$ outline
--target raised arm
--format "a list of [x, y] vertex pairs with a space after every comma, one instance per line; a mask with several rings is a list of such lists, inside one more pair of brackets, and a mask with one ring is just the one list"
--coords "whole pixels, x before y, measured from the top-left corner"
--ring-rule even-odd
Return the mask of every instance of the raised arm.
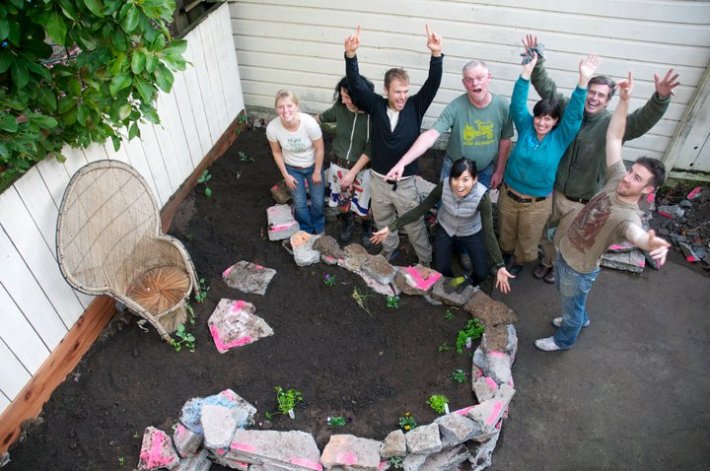
[[427, 48], [429, 48], [433, 57], [440, 57], [442, 53], [442, 40], [441, 36], [434, 32], [431, 32], [428, 24], [425, 25], [427, 37]]
[[358, 25], [354, 33], [346, 37], [344, 41], [345, 58], [346, 66], [346, 75], [349, 85], [352, 98], [359, 108], [368, 113], [371, 113], [375, 102], [380, 96], [371, 91], [360, 75], [356, 53], [360, 43], [360, 26]]
[[579, 75], [578, 86], [581, 88], [586, 89], [590, 80], [599, 64], [599, 57], [595, 54], [591, 54], [580, 60], [579, 67]]
[[657, 73], [653, 76], [655, 87], [655, 91], [644, 105], [628, 115], [626, 125], [626, 131], [624, 137], [624, 141], [635, 139], [643, 135], [647, 132], [661, 119], [668, 108], [675, 88], [681, 83], [677, 80], [679, 76], [673, 69], [669, 69], [662, 79]]
[[619, 93], [619, 102], [614, 112], [607, 130], [606, 141], [606, 163], [608, 168], [621, 160], [621, 154], [629, 104], [633, 83], [631, 72], [629, 72], [628, 79], [620, 81], [617, 85]]
[[651, 257], [656, 261], [659, 267], [665, 263], [668, 250], [670, 246], [669, 242], [657, 236], [653, 229], [647, 232], [640, 227], [634, 224], [630, 224], [625, 233], [626, 239], [638, 247], [648, 252]]

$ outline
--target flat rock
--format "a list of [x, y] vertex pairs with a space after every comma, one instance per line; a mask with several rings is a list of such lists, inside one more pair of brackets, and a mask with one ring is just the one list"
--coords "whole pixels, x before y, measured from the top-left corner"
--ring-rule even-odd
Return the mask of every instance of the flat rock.
[[217, 394], [205, 397], [196, 397], [191, 399], [186, 402], [181, 411], [180, 422], [186, 427], [195, 433], [202, 434], [204, 433], [201, 420], [202, 409], [204, 405], [219, 405], [230, 408], [236, 409], [235, 416], [239, 427], [245, 427], [254, 423], [253, 417], [256, 413], [256, 408], [231, 389], [226, 389]]
[[291, 207], [285, 204], [282, 205], [275, 205], [267, 208], [268, 234], [268, 238], [272, 241], [287, 239], [300, 230], [300, 227], [293, 215]]
[[517, 322], [517, 318], [513, 310], [500, 301], [494, 300], [489, 296], [481, 291], [477, 291], [464, 306], [464, 309], [482, 322], [486, 327], [507, 324], [511, 324]]
[[276, 275], [276, 270], [246, 261], [240, 261], [225, 270], [222, 275], [224, 282], [229, 286], [245, 293], [252, 293], [264, 295], [272, 278]]
[[335, 238], [331, 236], [327, 235], [322, 235], [313, 245], [313, 249], [318, 251], [324, 256], [332, 257], [336, 259], [342, 259], [346, 257], [346, 253], [339, 245]]
[[176, 450], [173, 446], [170, 436], [162, 430], [150, 426], [145, 429], [139, 459], [138, 470], [143, 471], [157, 470], [162, 468], [173, 469], [178, 466], [180, 460]]
[[396, 271], [387, 261], [382, 255], [368, 256], [368, 258], [363, 265], [362, 270], [371, 277], [381, 284], [386, 285], [390, 284], [394, 279]]
[[404, 432], [398, 429], [391, 432], [385, 437], [380, 450], [380, 454], [382, 458], [399, 457], [406, 455], [406, 441]]
[[443, 276], [440, 273], [430, 268], [418, 264], [418, 265], [407, 267], [398, 267], [394, 282], [397, 287], [405, 294], [410, 295], [417, 295], [422, 296], [428, 293], [436, 282]]
[[444, 277], [442, 276], [434, 285], [431, 291], [431, 296], [435, 299], [439, 300], [446, 304], [453, 305], [457, 307], [462, 307], [468, 303], [476, 291], [476, 289], [468, 283], [464, 281], [463, 283], [455, 288], [451, 287], [452, 278]]
[[313, 245], [320, 236], [313, 235], [302, 231], [298, 231], [290, 237], [291, 248], [293, 252], [294, 260], [298, 266], [305, 266], [318, 263], [320, 260], [320, 252], [313, 249]]
[[254, 305], [245, 301], [222, 298], [210, 317], [208, 321], [208, 326], [216, 347], [220, 353], [225, 353], [231, 349], [252, 343], [262, 338], [273, 335], [274, 331], [263, 319], [253, 313], [257, 310]]
[[442, 450], [442, 444], [439, 432], [439, 426], [435, 423], [416, 427], [405, 434], [407, 447], [408, 452], [414, 454], [429, 454], [438, 452]]
[[348, 469], [367, 470], [376, 471], [380, 464], [380, 450], [382, 443], [378, 441], [370, 439], [357, 437], [349, 434], [336, 434], [331, 436], [329, 441], [323, 451], [321, 458], [321, 463], [327, 468], [342, 466]]

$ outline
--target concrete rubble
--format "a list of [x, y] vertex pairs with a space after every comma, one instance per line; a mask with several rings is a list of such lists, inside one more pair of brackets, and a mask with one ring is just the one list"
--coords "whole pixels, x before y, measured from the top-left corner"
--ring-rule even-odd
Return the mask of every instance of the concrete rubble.
[[252, 343], [262, 338], [273, 335], [274, 331], [262, 318], [254, 314], [256, 310], [254, 305], [245, 301], [222, 298], [210, 317], [208, 321], [208, 326], [217, 350], [221, 353], [225, 353], [231, 349]]
[[276, 274], [276, 270], [246, 261], [240, 261], [223, 271], [222, 277], [226, 284], [245, 293], [252, 293], [264, 295], [272, 279]]
[[299, 231], [290, 236], [290, 241], [291, 249], [293, 252], [294, 260], [298, 266], [305, 266], [317, 263], [319, 262], [321, 256], [319, 252], [313, 248], [314, 243], [320, 237], [303, 231]]
[[300, 227], [298, 223], [294, 218], [292, 210], [290, 206], [286, 204], [277, 205], [267, 208], [268, 236], [269, 240], [274, 241], [288, 239], [292, 235], [299, 231]]

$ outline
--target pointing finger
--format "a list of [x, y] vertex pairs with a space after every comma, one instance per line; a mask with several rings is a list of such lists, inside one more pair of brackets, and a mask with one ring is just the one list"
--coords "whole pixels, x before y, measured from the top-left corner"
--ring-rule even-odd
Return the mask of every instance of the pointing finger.
[[428, 25], [429, 24], [425, 24], [426, 33], [428, 37], [431, 37], [430, 29]]

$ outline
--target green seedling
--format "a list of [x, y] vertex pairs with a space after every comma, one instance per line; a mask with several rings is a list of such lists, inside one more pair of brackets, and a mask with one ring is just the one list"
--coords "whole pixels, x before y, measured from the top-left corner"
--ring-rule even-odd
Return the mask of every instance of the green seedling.
[[454, 347], [449, 345], [449, 344], [445, 342], [438, 347], [438, 352], [443, 352], [450, 351], [454, 349]]
[[400, 300], [399, 296], [393, 295], [388, 295], [386, 301], [387, 305], [386, 303], [387, 308], [396, 309], [398, 309]]
[[270, 419], [274, 417], [278, 413], [284, 415], [288, 415], [291, 419], [295, 418], [294, 409], [297, 404], [303, 401], [302, 393], [298, 390], [294, 389], [289, 389], [285, 390], [279, 386], [275, 387], [278, 411], [270, 413], [266, 411], [265, 416]]
[[240, 114], [237, 118], [237, 123], [240, 124], [247, 124], [248, 122], [248, 116], [245, 114]]
[[402, 431], [407, 432], [417, 427], [418, 425], [413, 415], [409, 412], [405, 412], [405, 414], [399, 418], [398, 424]]
[[140, 439], [141, 437], [140, 433], [137, 431], [136, 430], [133, 434], [133, 438], [136, 439]]
[[444, 318], [447, 320], [453, 320], [455, 317], [455, 313], [451, 310], [449, 309], [448, 308], [444, 314]]
[[119, 456], [118, 459], [118, 463], [120, 467], [124, 467], [126, 465], [127, 461], [125, 457], [123, 456]]
[[347, 422], [348, 421], [344, 418], [346, 417], [339, 416], [336, 416], [332, 417], [327, 417], [327, 423], [329, 426], [340, 427], [345, 426]]
[[464, 383], [466, 380], [466, 373], [461, 369], [457, 369], [452, 372], [450, 376], [452, 380], [453, 381], [457, 383]]
[[193, 334], [187, 331], [184, 324], [179, 324], [176, 330], [175, 335], [179, 340], [174, 339], [172, 344], [176, 352], [180, 352], [184, 346], [186, 348], [191, 352], [195, 352], [195, 344], [196, 340]]
[[198, 283], [199, 285], [199, 293], [195, 293], [194, 297], [196, 302], [202, 304], [206, 300], [208, 293], [209, 289], [204, 278], [200, 278]]
[[323, 278], [323, 284], [328, 287], [330, 287], [334, 286], [336, 282], [336, 278], [334, 275], [326, 274], [325, 274]]
[[239, 157], [241, 162], [254, 162], [254, 159], [244, 152], [243, 151], [239, 151], [238, 154]]
[[439, 414], [447, 413], [448, 405], [448, 398], [442, 395], [433, 395], [427, 400], [427, 404], [436, 412]]
[[484, 331], [484, 327], [479, 320], [474, 318], [469, 320], [464, 328], [464, 329], [458, 331], [456, 343], [456, 351], [463, 354], [463, 350], [466, 345], [468, 340], [473, 341], [480, 339]]
[[357, 287], [355, 287], [351, 296], [355, 301], [359, 307], [365, 311], [369, 315], [371, 315], [370, 311], [366, 304], [367, 299], [369, 295], [362, 293], [364, 292], [359, 291]]
[[210, 198], [212, 195], [212, 190], [208, 183], [210, 179], [211, 181], [212, 176], [209, 172], [206, 168], [200, 176], [197, 181], [197, 184], [204, 184], [205, 186], [204, 193], [206, 197]]
[[195, 311], [194, 310], [192, 306], [188, 303], [186, 303], [186, 310], [188, 317], [188, 321], [191, 325], [195, 325], [196, 317]]
[[388, 462], [389, 467], [393, 469], [403, 469], [403, 460], [402, 458], [397, 456], [393, 456], [393, 457], [388, 458], [387, 462]]

